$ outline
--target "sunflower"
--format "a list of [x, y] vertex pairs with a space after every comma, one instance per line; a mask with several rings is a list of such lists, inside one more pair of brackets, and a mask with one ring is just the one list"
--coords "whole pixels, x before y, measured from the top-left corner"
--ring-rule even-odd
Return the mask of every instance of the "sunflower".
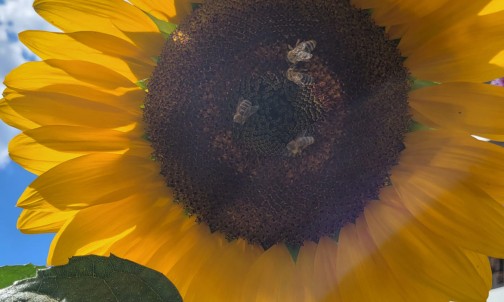
[[492, 283], [488, 256], [504, 258], [504, 151], [498, 145], [473, 139], [472, 134], [495, 140], [504, 140], [503, 108], [504, 88], [485, 83], [504, 75], [504, 2], [487, 0], [455, 1], [371, 0], [215, 0], [203, 4], [180, 0], [36, 0], [35, 11], [64, 32], [27, 31], [20, 34], [20, 40], [43, 60], [20, 65], [6, 77], [4, 96], [0, 104], [0, 117], [8, 124], [24, 131], [10, 142], [11, 159], [39, 176], [21, 195], [17, 206], [24, 208], [17, 225], [25, 233], [56, 232], [48, 257], [48, 265], [64, 264], [73, 255], [113, 253], [163, 272], [178, 288], [185, 301], [485, 301]]

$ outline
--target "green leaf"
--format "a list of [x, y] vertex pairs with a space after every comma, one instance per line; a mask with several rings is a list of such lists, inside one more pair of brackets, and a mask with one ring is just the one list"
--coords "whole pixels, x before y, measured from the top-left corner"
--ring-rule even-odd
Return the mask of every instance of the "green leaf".
[[195, 11], [195, 10], [200, 8], [202, 5], [202, 3], [191, 3], [192, 10]]
[[19, 301], [49, 302], [56, 301], [104, 301], [123, 302], [136, 301], [149, 302], [153, 301], [176, 302], [181, 302], [182, 298], [175, 287], [163, 274], [130, 261], [113, 256], [106, 257], [91, 255], [85, 256], [72, 257], [67, 265], [53, 267], [37, 271], [36, 277], [15, 282], [12, 286], [0, 290], [0, 301], [14, 302]]
[[25, 264], [27, 265], [8, 266], [4, 266], [0, 267], [0, 289], [11, 285], [15, 281], [32, 277], [36, 275], [36, 270], [39, 268], [44, 268], [44, 266], [36, 266], [32, 264]]
[[148, 91], [148, 86], [149, 78], [145, 78], [145, 79], [140, 80], [135, 83], [138, 87], [145, 91]]
[[296, 262], [300, 251], [301, 246], [294, 246], [286, 245], [289, 252], [294, 262]]
[[414, 121], [412, 121], [409, 127], [408, 132], [422, 131], [425, 130], [430, 130], [432, 129], [418, 122]]
[[413, 84], [411, 90], [414, 90], [426, 87], [432, 86], [439, 85], [439, 83], [430, 81], [420, 80], [416, 79], [413, 79]]
[[156, 25], [166, 40], [177, 27], [177, 25], [169, 22], [167, 21], [161, 20], [148, 13], [146, 13]]

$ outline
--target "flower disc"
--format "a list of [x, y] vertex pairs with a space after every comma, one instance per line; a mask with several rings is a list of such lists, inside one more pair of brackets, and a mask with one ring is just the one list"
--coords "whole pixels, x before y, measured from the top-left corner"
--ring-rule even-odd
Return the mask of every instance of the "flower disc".
[[[403, 60], [394, 42], [387, 38], [382, 28], [375, 25], [366, 11], [355, 9], [346, 0], [268, 1], [264, 0], [238, 1], [209, 1], [183, 22], [167, 41], [151, 79], [144, 114], [155, 155], [161, 166], [161, 173], [189, 214], [197, 215], [198, 221], [208, 224], [212, 231], [220, 231], [230, 239], [241, 237], [265, 247], [281, 242], [296, 246], [307, 240], [317, 241], [322, 235], [334, 236], [345, 223], [353, 221], [362, 211], [367, 201], [377, 198], [379, 190], [388, 183], [389, 172], [403, 148], [403, 139], [410, 122], [407, 100], [409, 86], [408, 73], [403, 66]], [[288, 59], [300, 49], [307, 58]]]

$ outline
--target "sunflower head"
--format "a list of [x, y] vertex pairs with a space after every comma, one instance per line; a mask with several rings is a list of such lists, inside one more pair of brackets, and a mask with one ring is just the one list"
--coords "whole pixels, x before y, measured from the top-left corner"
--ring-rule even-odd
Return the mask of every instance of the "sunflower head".
[[0, 118], [23, 131], [10, 144], [11, 157], [30, 171], [40, 174], [21, 196], [17, 206], [24, 208], [17, 225], [26, 233], [57, 232], [48, 256], [49, 265], [63, 264], [73, 255], [112, 253], [159, 270], [173, 281], [185, 301], [485, 301], [492, 283], [488, 256], [504, 258], [504, 190], [504, 152], [501, 147], [473, 139], [472, 134], [504, 141], [502, 101], [504, 89], [485, 83], [504, 75], [504, 1], [393, 0], [210, 0], [194, 11], [188, 0], [36, 0], [34, 6], [38, 13], [64, 31], [59, 33], [29, 31], [19, 38], [43, 60], [22, 65], [6, 76], [4, 97], [0, 102]]
[[383, 29], [374, 24], [368, 12], [354, 8], [346, 1], [272, 1], [259, 0], [242, 2], [230, 1], [210, 1], [181, 24], [164, 46], [159, 62], [150, 81], [144, 116], [156, 158], [162, 165], [162, 174], [188, 212], [210, 226], [211, 230], [223, 232], [230, 240], [240, 237], [267, 247], [279, 242], [298, 245], [307, 240], [317, 241], [322, 235], [334, 236], [345, 223], [352, 222], [361, 213], [367, 201], [377, 198], [380, 188], [387, 184], [391, 167], [396, 163], [403, 146], [402, 142], [410, 120], [407, 101], [408, 75], [395, 42], [388, 39]]

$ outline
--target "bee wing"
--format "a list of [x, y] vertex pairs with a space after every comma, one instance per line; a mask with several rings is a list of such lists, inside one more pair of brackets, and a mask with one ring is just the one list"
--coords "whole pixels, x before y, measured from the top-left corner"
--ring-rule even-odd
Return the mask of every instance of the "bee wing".
[[252, 115], [258, 111], [259, 107], [259, 105], [254, 106], [250, 107], [249, 116]]

